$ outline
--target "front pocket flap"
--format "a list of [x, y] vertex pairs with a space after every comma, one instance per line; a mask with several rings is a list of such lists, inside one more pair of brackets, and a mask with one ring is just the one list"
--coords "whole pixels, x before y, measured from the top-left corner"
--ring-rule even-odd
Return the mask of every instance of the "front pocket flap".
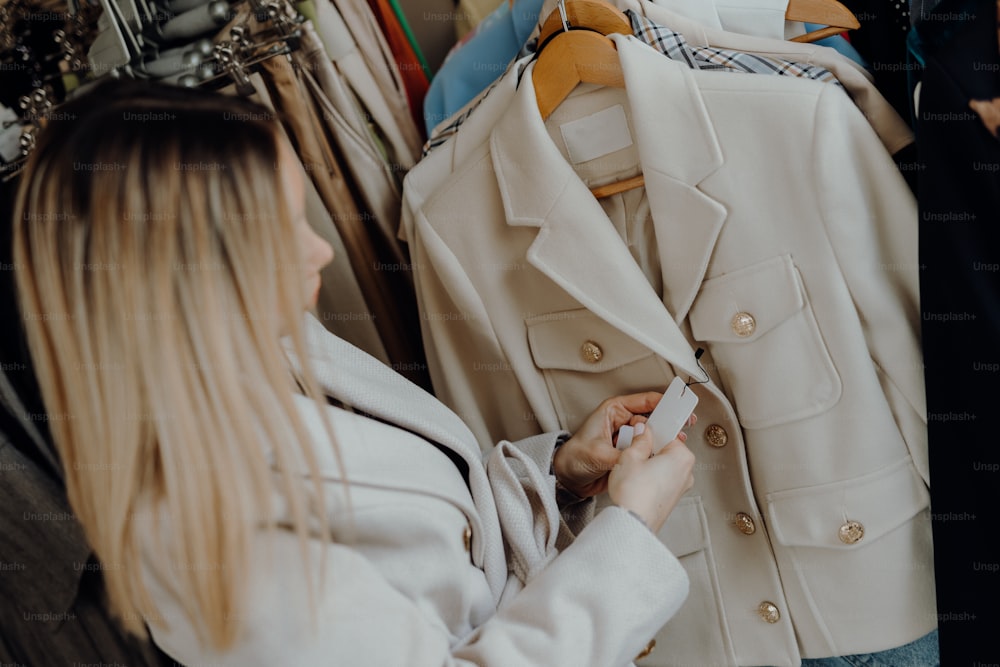
[[[700, 341], [716, 341], [728, 343], [741, 343], [755, 340], [800, 310], [804, 305], [803, 291], [800, 279], [789, 255], [783, 255], [703, 282], [689, 315], [693, 337]], [[737, 334], [733, 318], [741, 312], [752, 317], [752, 330], [746, 325], [742, 330], [745, 335]]]
[[526, 319], [529, 346], [535, 365], [542, 369], [561, 369], [593, 373], [607, 372], [652, 354], [650, 350], [585, 308], [536, 316]]
[[[902, 461], [857, 479], [767, 494], [768, 510], [772, 535], [783, 545], [837, 548], [860, 548], [905, 523], [929, 505], [929, 492], [913, 466], [911, 457], [907, 457]], [[856, 526], [849, 526], [850, 522], [859, 523], [863, 531], [860, 536]]]
[[675, 557], [681, 557], [705, 549], [707, 545], [707, 532], [705, 527], [707, 522], [700, 496], [686, 496], [681, 499], [670, 514], [658, 536]]

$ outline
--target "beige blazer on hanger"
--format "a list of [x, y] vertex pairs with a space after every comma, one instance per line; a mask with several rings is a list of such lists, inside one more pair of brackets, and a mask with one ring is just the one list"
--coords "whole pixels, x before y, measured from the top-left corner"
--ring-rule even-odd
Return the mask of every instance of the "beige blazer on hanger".
[[[325, 565], [323, 585], [310, 589], [294, 532], [260, 533], [251, 556], [253, 568], [246, 582], [247, 605], [239, 613], [245, 627], [231, 650], [221, 653], [202, 648], [172, 586], [172, 562], [151, 540], [142, 558], [158, 611], [171, 627], [153, 627], [153, 640], [182, 664], [243, 667], [259, 665], [398, 667], [403, 666], [522, 667], [617, 667], [628, 664], [684, 599], [688, 582], [680, 565], [641, 522], [619, 508], [604, 509], [563, 552], [533, 572], [525, 589], [506, 565], [513, 545], [552, 544], [552, 523], [554, 480], [547, 472], [557, 434], [540, 435], [515, 444], [502, 442], [485, 467], [474, 436], [454, 412], [371, 357], [335, 338], [311, 318], [307, 327], [311, 365], [326, 392], [378, 420], [326, 406], [345, 466], [339, 465], [313, 403], [303, 397], [296, 400], [314, 438], [333, 544], [309, 543], [311, 562]], [[493, 473], [507, 470], [498, 456], [502, 450], [532, 467], [539, 496], [498, 493], [505, 483]], [[451, 459], [428, 441], [436, 443], [469, 466], [468, 484]], [[275, 497], [274, 510], [280, 524], [289, 519], [285, 503]], [[316, 600], [316, 621], [310, 618], [310, 598]], [[350, 504], [344, 497], [344, 477], [350, 488]]]
[[[580, 87], [544, 125], [537, 110], [529, 66], [509, 106], [479, 143], [462, 143], [464, 129], [434, 163], [454, 170], [430, 191], [413, 195], [407, 226], [435, 391], [473, 428], [485, 448], [501, 433], [520, 435], [558, 428], [574, 429], [600, 399], [624, 392], [665, 388], [673, 377], [704, 379], [693, 353], [700, 346], [711, 382], [690, 387], [701, 397], [688, 443], [697, 456], [695, 487], [669, 519], [660, 537], [685, 566], [692, 581], [691, 595], [677, 616], [657, 635], [658, 650], [643, 665], [799, 665], [800, 658], [871, 652], [911, 642], [936, 626], [917, 280], [917, 213], [914, 199], [870, 125], [841, 89], [814, 81], [690, 70], [629, 37], [615, 35], [627, 88]], [[633, 243], [658, 253], [657, 291], [587, 186], [632, 175], [641, 168], [653, 237]], [[619, 105], [628, 125], [609, 123], [573, 139], [577, 169], [592, 176], [586, 184], [567, 160], [567, 126]], [[407, 178], [406, 191], [421, 184], [419, 165]], [[606, 153], [624, 134], [632, 144]]]

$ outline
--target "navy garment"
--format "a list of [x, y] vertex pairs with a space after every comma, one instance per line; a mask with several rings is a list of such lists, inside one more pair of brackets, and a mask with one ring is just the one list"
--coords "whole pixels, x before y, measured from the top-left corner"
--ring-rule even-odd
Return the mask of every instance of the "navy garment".
[[909, 0], [843, 0], [843, 4], [855, 14], [860, 24], [859, 28], [848, 33], [851, 44], [869, 65], [869, 71], [873, 74], [876, 87], [886, 99], [905, 120], [911, 118], [908, 88], [907, 36], [911, 25]]
[[919, 105], [915, 130], [921, 167], [918, 182], [923, 347], [927, 396], [931, 496], [941, 655], [942, 665], [996, 664], [1000, 659], [1000, 646], [995, 636], [1000, 624], [1000, 554], [991, 546], [1000, 532], [1000, 450], [997, 445], [1000, 390], [1000, 142], [970, 107], [970, 100], [1000, 98], [1000, 48], [997, 41], [997, 8], [994, 0], [945, 0], [930, 10], [922, 10], [911, 39], [916, 63], [921, 61]]

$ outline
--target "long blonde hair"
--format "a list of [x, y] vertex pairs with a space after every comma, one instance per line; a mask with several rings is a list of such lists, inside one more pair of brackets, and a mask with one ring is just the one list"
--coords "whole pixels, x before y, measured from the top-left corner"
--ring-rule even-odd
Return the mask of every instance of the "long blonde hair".
[[[204, 641], [223, 649], [237, 639], [250, 541], [271, 514], [273, 493], [280, 492], [289, 502], [305, 556], [306, 526], [322, 516], [321, 489], [308, 434], [292, 402], [295, 383], [317, 401], [321, 393], [307, 370], [293, 378], [281, 348], [280, 333], [290, 334], [297, 357], [307, 359], [300, 323], [305, 306], [289, 204], [278, 183], [280, 129], [264, 108], [239, 99], [175, 88], [116, 83], [68, 103], [41, 134], [24, 173], [15, 208], [14, 251], [17, 287], [26, 331], [52, 433], [63, 465], [69, 501], [101, 563], [111, 606], [129, 631], [145, 634], [144, 620], [162, 622], [141, 574], [142, 521], [156, 521], [141, 508], [159, 506], [170, 520], [157, 528], [186, 612]], [[314, 485], [304, 489], [291, 470], [304, 457]]]

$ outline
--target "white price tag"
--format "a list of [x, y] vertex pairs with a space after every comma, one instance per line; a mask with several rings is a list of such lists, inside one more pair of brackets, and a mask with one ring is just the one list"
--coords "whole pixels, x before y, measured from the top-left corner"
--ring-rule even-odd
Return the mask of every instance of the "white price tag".
[[634, 428], [629, 425], [624, 425], [619, 428], [618, 437], [616, 443], [616, 449], [623, 450], [627, 448], [631, 445], [634, 435]]
[[654, 454], [659, 452], [670, 442], [675, 439], [688, 420], [698, 402], [698, 397], [679, 377], [675, 377], [647, 421], [648, 426], [653, 429], [655, 439], [653, 449]]

